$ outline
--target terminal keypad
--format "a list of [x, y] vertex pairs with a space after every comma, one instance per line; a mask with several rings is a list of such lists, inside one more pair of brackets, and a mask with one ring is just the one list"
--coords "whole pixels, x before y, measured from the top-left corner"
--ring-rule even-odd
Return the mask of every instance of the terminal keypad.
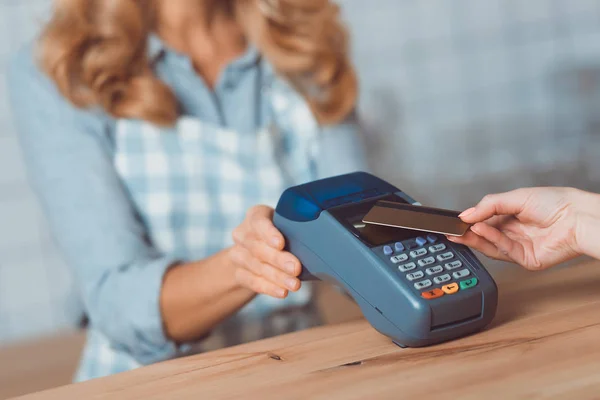
[[478, 285], [478, 280], [468, 266], [463, 263], [453, 249], [451, 244], [447, 244], [440, 235], [429, 234], [425, 236], [407, 240], [402, 242], [395, 242], [386, 244], [377, 248], [376, 251], [380, 251], [397, 273], [425, 299], [432, 300], [445, 296], [452, 295], [461, 291], [470, 289]]

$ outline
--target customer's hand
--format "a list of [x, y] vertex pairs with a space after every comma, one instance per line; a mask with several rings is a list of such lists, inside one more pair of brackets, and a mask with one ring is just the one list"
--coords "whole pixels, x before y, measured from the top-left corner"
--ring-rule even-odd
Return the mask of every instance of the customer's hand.
[[264, 206], [256, 206], [249, 210], [245, 219], [241, 225], [233, 231], [234, 246], [229, 250], [230, 258], [236, 267], [236, 278], [239, 284], [256, 292], [279, 298], [285, 298], [290, 291], [296, 291], [302, 286], [298, 278], [301, 271], [301, 265], [298, 259], [290, 253], [283, 250], [285, 245], [284, 237], [276, 228], [272, 222], [274, 209]]
[[[469, 232], [462, 237], [448, 237], [452, 241], [464, 244], [475, 249], [492, 258], [514, 262], [530, 270], [538, 270], [547, 268], [573, 258], [583, 253], [584, 242], [588, 240], [584, 235], [588, 229], [589, 218], [595, 218], [590, 212], [598, 213], [600, 204], [596, 195], [569, 188], [532, 188], [517, 190], [505, 193], [486, 196], [477, 206], [462, 213], [460, 218], [465, 222], [474, 224]], [[593, 236], [595, 232], [587, 232]]]

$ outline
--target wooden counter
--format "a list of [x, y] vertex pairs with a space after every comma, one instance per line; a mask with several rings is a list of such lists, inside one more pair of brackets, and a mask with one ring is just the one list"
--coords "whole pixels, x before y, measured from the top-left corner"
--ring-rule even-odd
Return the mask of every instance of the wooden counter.
[[85, 334], [81, 332], [63, 332], [55, 336], [38, 339], [31, 339], [26, 341], [0, 347], [0, 399], [5, 399], [24, 394], [43, 390], [70, 383], [75, 373], [85, 341]]
[[533, 274], [512, 266], [493, 271], [500, 290], [499, 308], [496, 319], [490, 328], [476, 335], [432, 347], [416, 349], [401, 349], [379, 334], [364, 320], [319, 328], [191, 357], [162, 363], [126, 373], [30, 395], [25, 399], [219, 399], [224, 398], [247, 399], [366, 399], [385, 398], [508, 399], [521, 398], [600, 399], [600, 262], [590, 262]]

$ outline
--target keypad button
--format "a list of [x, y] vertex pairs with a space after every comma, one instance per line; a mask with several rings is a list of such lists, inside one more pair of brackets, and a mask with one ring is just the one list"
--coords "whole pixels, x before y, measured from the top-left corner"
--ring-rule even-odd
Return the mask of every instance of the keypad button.
[[394, 245], [394, 248], [396, 252], [401, 252], [405, 250], [405, 249], [404, 245], [400, 242], [396, 242]]
[[411, 240], [407, 242], [405, 242], [405, 247], [410, 250], [419, 247], [415, 240]]
[[417, 258], [423, 256], [427, 254], [427, 250], [424, 248], [419, 248], [421, 249], [411, 251], [409, 255], [413, 258]]
[[477, 278], [473, 277], [473, 278], [468, 279], [460, 282], [460, 286], [461, 290], [464, 290], [469, 289], [477, 285], [478, 281]]
[[442, 287], [442, 291], [447, 294], [453, 294], [458, 292], [459, 291], [459, 287], [458, 283], [452, 283]]
[[432, 244], [436, 243], [438, 241], [438, 237], [436, 235], [430, 234], [428, 235], [427, 236], [427, 240]]
[[399, 254], [401, 255], [397, 255], [390, 258], [391, 261], [395, 264], [408, 260], [408, 256], [405, 254]]
[[435, 263], [435, 258], [433, 257], [427, 257], [429, 258], [422, 259], [418, 261], [419, 266], [424, 267], [432, 264]]
[[387, 245], [383, 247], [383, 251], [384, 255], [388, 256], [392, 254], [393, 254], [393, 250], [391, 246]]
[[414, 285], [415, 289], [420, 290], [431, 286], [432, 284], [431, 280], [427, 279], [416, 283]]
[[445, 275], [438, 276], [434, 278], [434, 282], [435, 284], [439, 284], [447, 282], [451, 280], [451, 278], [450, 274], [443, 274]]
[[450, 271], [456, 269], [461, 268], [463, 265], [461, 261], [457, 260], [450, 263], [445, 264], [445, 266], [446, 270]]
[[410, 262], [412, 263], [403, 264], [397, 267], [402, 272], [407, 272], [412, 270], [416, 268], [416, 264], [414, 262]]
[[415, 240], [416, 243], [420, 246], [424, 246], [427, 242], [427, 240], [425, 238], [421, 237], [417, 237]]
[[429, 252], [434, 253], [436, 253], [447, 249], [446, 245], [442, 243], [432, 246], [429, 247]]
[[452, 275], [454, 279], [460, 279], [466, 277], [470, 275], [470, 271], [468, 269], [464, 269], [453, 273]]
[[428, 275], [433, 275], [438, 274], [444, 271], [443, 267], [438, 265], [438, 266], [433, 267], [426, 269], [427, 276]]
[[429, 300], [441, 297], [445, 294], [444, 293], [441, 289], [433, 289], [421, 293], [421, 296], [426, 299], [430, 299]]
[[454, 258], [454, 254], [451, 252], [447, 252], [443, 254], [437, 256], [437, 259], [441, 262], [449, 260], [453, 258]]
[[409, 281], [413, 281], [424, 277], [424, 273], [421, 271], [415, 271], [417, 272], [410, 273], [406, 275], [406, 277]]

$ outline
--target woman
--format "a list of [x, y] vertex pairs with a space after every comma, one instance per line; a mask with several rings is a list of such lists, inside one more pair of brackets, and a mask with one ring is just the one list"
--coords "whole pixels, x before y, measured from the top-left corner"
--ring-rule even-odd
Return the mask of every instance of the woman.
[[469, 232], [463, 237], [449, 237], [450, 240], [472, 247], [493, 258], [517, 263], [530, 270], [539, 270], [548, 268], [582, 255], [585, 255], [600, 259], [600, 247], [597, 242], [600, 235], [600, 195], [571, 188], [552, 188], [530, 188], [486, 196], [478, 205], [462, 213], [461, 217], [465, 222], [474, 224]]
[[87, 343], [76, 380], [80, 381], [115, 373], [201, 349], [194, 345], [211, 333], [227, 345], [306, 327], [317, 320], [310, 306], [310, 286], [299, 287], [300, 262], [284, 249], [284, 239], [272, 223], [273, 207], [282, 191], [291, 185], [364, 167], [353, 111], [356, 101], [356, 80], [346, 52], [346, 37], [334, 3], [324, 0], [56, 0], [54, 12], [36, 47], [19, 53], [10, 68], [10, 90], [22, 146], [33, 185], [38, 192], [56, 238], [76, 276], [90, 322]]

